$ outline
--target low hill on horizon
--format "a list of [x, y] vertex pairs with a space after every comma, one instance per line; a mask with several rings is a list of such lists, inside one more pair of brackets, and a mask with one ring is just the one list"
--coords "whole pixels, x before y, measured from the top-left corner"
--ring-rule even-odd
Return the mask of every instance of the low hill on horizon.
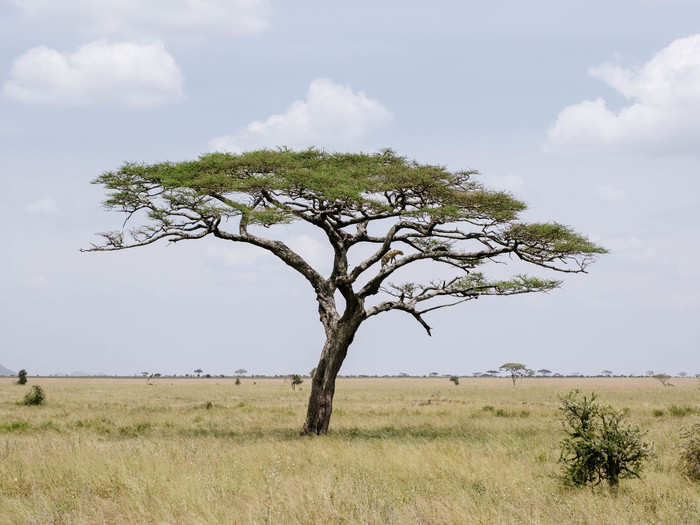
[[2, 365], [0, 365], [0, 376], [13, 376], [17, 375], [17, 373], [7, 368], [6, 368]]

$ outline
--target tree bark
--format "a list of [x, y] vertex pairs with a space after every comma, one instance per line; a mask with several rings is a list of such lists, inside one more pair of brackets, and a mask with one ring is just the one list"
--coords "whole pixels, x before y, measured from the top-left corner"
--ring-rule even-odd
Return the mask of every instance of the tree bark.
[[331, 328], [327, 330], [327, 338], [323, 348], [319, 362], [314, 372], [306, 419], [302, 430], [302, 434], [314, 434], [318, 435], [327, 433], [331, 416], [336, 379], [350, 345], [361, 322], [360, 316], [347, 320], [341, 319]]

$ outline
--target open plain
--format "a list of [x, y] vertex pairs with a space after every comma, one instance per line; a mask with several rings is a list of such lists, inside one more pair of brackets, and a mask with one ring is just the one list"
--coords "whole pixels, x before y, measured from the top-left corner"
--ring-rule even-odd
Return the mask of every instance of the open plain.
[[[309, 389], [308, 379], [294, 392], [283, 379], [244, 379], [238, 387], [232, 379], [102, 379], [31, 378], [27, 386], [16, 385], [12, 379], [0, 379], [0, 524], [165, 524], [330, 523], [517, 524], [700, 524], [700, 486], [682, 477], [677, 468], [680, 429], [700, 419], [700, 384], [694, 379], [674, 380], [675, 386], [667, 389], [652, 378], [529, 378], [513, 387], [509, 379], [462, 379], [458, 387], [443, 378], [339, 379], [329, 435], [322, 437], [299, 436]], [[563, 436], [558, 411], [559, 395], [573, 388], [598, 392], [601, 401], [628, 411], [629, 421], [647, 430], [656, 452], [640, 479], [624, 480], [615, 492], [604, 486], [580, 489], [566, 487], [559, 478], [559, 442]], [[40, 384], [48, 394], [46, 404], [35, 408], [17, 404], [31, 384]]]

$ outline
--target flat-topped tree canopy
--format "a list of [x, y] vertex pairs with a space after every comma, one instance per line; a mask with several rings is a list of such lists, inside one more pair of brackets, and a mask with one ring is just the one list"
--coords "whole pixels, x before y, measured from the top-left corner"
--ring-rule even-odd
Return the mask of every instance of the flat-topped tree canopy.
[[[304, 276], [315, 289], [321, 319], [328, 339], [314, 377], [313, 387], [323, 388], [333, 382], [355, 332], [363, 320], [389, 310], [406, 311], [431, 334], [423, 314], [485, 295], [508, 295], [547, 291], [559, 286], [560, 281], [518, 275], [508, 280], [489, 280], [477, 267], [505, 256], [561, 272], [584, 272], [595, 256], [606, 251], [569, 228], [557, 223], [525, 223], [517, 219], [526, 206], [506, 192], [488, 190], [475, 180], [476, 170], [451, 171], [442, 166], [417, 163], [386, 149], [377, 153], [331, 153], [314, 149], [299, 151], [281, 149], [254, 151], [240, 154], [210, 153], [193, 161], [150, 164], [127, 163], [118, 169], [104, 173], [93, 182], [104, 185], [108, 193], [104, 207], [126, 213], [125, 223], [139, 221], [131, 229], [101, 234], [103, 240], [86, 251], [109, 251], [147, 245], [162, 239], [177, 242], [211, 235], [222, 240], [247, 243], [269, 251]], [[300, 220], [323, 231], [333, 253], [333, 270], [325, 277], [283, 242], [261, 235], [263, 229]], [[387, 283], [387, 279], [406, 265], [427, 260], [444, 265], [444, 280], [421, 283]], [[372, 254], [353, 266], [348, 261], [348, 251], [359, 245], [374, 247]], [[336, 290], [345, 298], [344, 312], [338, 314], [334, 297]], [[374, 296], [384, 299], [369, 307], [365, 300]]]

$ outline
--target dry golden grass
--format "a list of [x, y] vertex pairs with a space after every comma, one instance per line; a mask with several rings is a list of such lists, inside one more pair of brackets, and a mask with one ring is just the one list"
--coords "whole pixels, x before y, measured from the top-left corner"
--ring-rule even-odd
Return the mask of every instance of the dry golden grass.
[[[700, 485], [683, 478], [677, 469], [679, 430], [699, 418], [698, 413], [672, 416], [670, 406], [700, 408], [700, 389], [696, 380], [675, 380], [676, 388], [665, 388], [652, 379], [528, 379], [513, 388], [507, 379], [462, 379], [459, 387], [441, 379], [342, 379], [338, 385], [331, 433], [325, 437], [301, 437], [298, 432], [304, 417], [308, 379], [296, 393], [280, 380], [245, 380], [237, 387], [231, 379], [153, 380], [73, 379], [31, 379], [27, 388], [0, 379], [0, 524], [201, 524], [294, 523], [553, 524], [700, 524]], [[574, 388], [599, 392], [601, 400], [619, 408], [628, 408], [630, 421], [648, 430], [657, 452], [640, 480], [624, 480], [618, 490], [565, 488], [559, 479], [558, 444], [562, 436], [557, 410], [559, 394]], [[42, 384], [48, 396], [44, 407], [27, 407], [16, 404], [31, 384]], [[654, 409], [664, 410], [664, 416], [654, 416]]]

